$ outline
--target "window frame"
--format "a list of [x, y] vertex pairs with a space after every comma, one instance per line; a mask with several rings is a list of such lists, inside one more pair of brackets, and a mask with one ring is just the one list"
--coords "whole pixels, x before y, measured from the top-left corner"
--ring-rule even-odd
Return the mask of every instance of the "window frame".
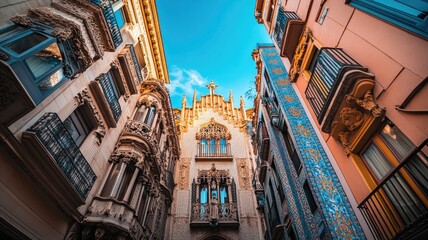
[[309, 184], [308, 180], [306, 179], [303, 185], [303, 189], [307, 200], [310, 207], [311, 213], [313, 213], [314, 214], [319, 208], [316, 200]]
[[94, 129], [97, 125], [86, 116], [88, 115], [85, 110], [86, 109], [82, 109], [86, 106], [82, 105], [75, 109], [63, 122], [65, 124], [68, 119], [70, 119], [71, 123], [75, 126], [80, 136], [76, 139], [75, 140], [70, 132], [69, 131], [70, 136], [71, 136], [78, 147], [81, 147], [86, 139]]
[[307, 49], [304, 55], [301, 66], [303, 78], [307, 81], [305, 82], [309, 82], [313, 72], [313, 69], [311, 72], [309, 69], [312, 64], [314, 68], [316, 64], [316, 58], [317, 60], [322, 47], [323, 47], [321, 43], [312, 37], [313, 38], [309, 38], [308, 43]]
[[[428, 16], [425, 16], [425, 19], [421, 19], [396, 8], [384, 5], [378, 2], [374, 2], [367, 0], [347, 0], [346, 3], [353, 7], [358, 9], [374, 17], [391, 24], [411, 33], [419, 36], [425, 39], [428, 39]], [[424, 30], [418, 27], [419, 24], [423, 25]]]

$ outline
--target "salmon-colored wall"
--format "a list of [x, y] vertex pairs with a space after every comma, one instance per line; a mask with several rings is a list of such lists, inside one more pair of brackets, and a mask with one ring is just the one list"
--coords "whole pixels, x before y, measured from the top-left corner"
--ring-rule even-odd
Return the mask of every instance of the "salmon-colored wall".
[[[345, 1], [326, 1], [324, 6], [329, 8], [328, 12], [322, 25], [317, 22], [315, 18], [320, 8], [321, 0], [314, 0], [307, 22], [306, 26], [310, 28], [315, 39], [325, 47], [336, 47], [341, 48], [353, 58], [375, 75], [376, 85], [374, 89], [374, 95], [379, 106], [386, 109], [386, 116], [414, 142], [416, 146], [428, 137], [428, 114], [414, 114], [397, 111], [394, 106], [401, 104], [415, 87], [428, 76], [428, 41], [352, 7], [345, 4]], [[327, 134], [321, 133], [325, 140], [357, 201], [360, 202], [370, 191], [353, 160], [347, 157], [340, 142]], [[310, 1], [289, 0], [285, 6], [285, 11], [295, 11], [303, 20]], [[426, 87], [416, 95], [407, 108], [412, 109], [428, 109], [428, 102], [426, 97], [428, 93], [428, 88]], [[296, 85], [318, 127], [319, 127], [311, 107], [305, 97], [305, 91], [308, 81], [299, 75]]]

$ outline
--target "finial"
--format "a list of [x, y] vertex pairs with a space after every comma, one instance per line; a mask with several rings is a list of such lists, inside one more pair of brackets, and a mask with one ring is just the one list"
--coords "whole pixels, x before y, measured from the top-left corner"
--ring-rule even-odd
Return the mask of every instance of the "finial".
[[183, 105], [185, 106], [187, 101], [185, 93], [184, 95], [183, 93], [182, 104]]
[[206, 85], [206, 86], [210, 91], [210, 95], [213, 95], [214, 93], [214, 89], [217, 88], [218, 85], [214, 84], [213, 80], [210, 81], [210, 84]]
[[232, 90], [230, 90], [229, 95], [229, 100], [233, 99]]

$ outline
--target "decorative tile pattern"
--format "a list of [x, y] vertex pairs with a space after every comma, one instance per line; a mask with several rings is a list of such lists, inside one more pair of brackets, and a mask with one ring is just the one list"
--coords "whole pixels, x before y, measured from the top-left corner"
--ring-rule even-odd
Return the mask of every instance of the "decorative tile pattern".
[[[292, 86], [288, 83], [284, 83], [283, 79], [287, 79], [287, 73], [275, 48], [260, 48], [262, 60], [264, 62], [271, 80], [272, 86], [278, 98], [286, 101], [280, 101], [279, 105], [284, 111], [289, 126], [296, 142], [296, 146], [299, 151], [315, 196], [323, 213], [323, 217], [327, 223], [332, 238], [337, 239], [366, 239], [353, 210], [337, 176], [319, 140], [316, 136], [315, 132]], [[293, 204], [293, 200], [297, 199], [294, 193], [303, 194], [301, 189], [298, 190], [292, 189], [292, 183], [291, 187], [285, 188], [290, 208], [290, 214], [294, 222], [298, 210], [300, 216], [307, 216], [308, 209], [302, 210], [297, 206], [301, 204]], [[281, 179], [285, 180], [296, 177], [294, 169], [287, 167], [280, 169]], [[316, 227], [312, 220], [308, 229], [306, 223], [301, 227], [296, 226], [300, 236], [308, 236], [307, 231], [313, 232]], [[286, 151], [279, 151], [277, 145], [271, 150], [275, 151], [282, 156], [286, 155], [283, 160], [290, 160]], [[281, 142], [276, 132], [268, 128], [270, 136], [272, 133], [277, 141]], [[295, 225], [300, 225], [298, 220]], [[289, 165], [285, 161], [284, 165]]]

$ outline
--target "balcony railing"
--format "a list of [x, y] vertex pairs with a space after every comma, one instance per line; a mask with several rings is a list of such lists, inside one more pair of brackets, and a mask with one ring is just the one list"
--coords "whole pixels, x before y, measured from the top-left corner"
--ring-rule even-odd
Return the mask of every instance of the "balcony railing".
[[263, 105], [266, 109], [271, 120], [272, 124], [274, 127], [278, 127], [279, 121], [279, 113], [277, 105], [272, 98], [263, 97], [262, 100]]
[[109, 0], [91, 0], [92, 3], [95, 4], [101, 8], [108, 27], [114, 44], [114, 47], [117, 48], [123, 41], [123, 39], [119, 28], [114, 14], [113, 9]]
[[230, 143], [222, 144], [211, 144], [208, 140], [207, 144], [203, 144], [199, 143], [198, 145], [197, 158], [228, 158], [232, 157], [231, 152], [231, 148]]
[[[218, 210], [218, 219], [219, 223], [224, 222], [230, 221], [233, 222], [238, 222], [238, 219], [237, 204], [232, 202], [233, 203], [219, 203], [217, 208]], [[192, 206], [193, 211], [192, 212], [191, 217], [192, 221], [190, 222], [204, 222], [208, 223], [210, 220], [210, 203], [193, 203]]]
[[284, 56], [292, 60], [294, 56], [295, 50], [297, 48], [298, 42], [304, 26], [304, 23], [298, 16], [295, 12], [284, 11], [283, 8], [279, 8], [277, 18], [273, 35], [273, 37], [281, 51], [281, 56]]
[[341, 49], [337, 48], [322, 48], [317, 59], [313, 59], [316, 63], [313, 72], [305, 92], [307, 98], [314, 111], [319, 123], [321, 123], [324, 116], [339, 84], [346, 72], [352, 69], [364, 69], [361, 65], [353, 59]]
[[422, 231], [427, 232], [428, 210], [428, 194], [427, 190], [428, 184], [428, 162], [425, 154], [428, 150], [428, 138], [424, 143], [413, 151], [402, 163], [383, 179], [381, 183], [358, 205], [363, 215], [377, 239], [405, 239], [414, 237], [414, 234], [423, 234]]
[[265, 124], [264, 126], [264, 122], [260, 122], [258, 126], [258, 131], [257, 136], [259, 149], [258, 150], [261, 162], [262, 161], [267, 161], [269, 152], [270, 142], [267, 130]]
[[35, 133], [38, 139], [52, 156], [58, 166], [75, 189], [83, 199], [85, 199], [92, 187], [96, 179], [96, 176], [91, 167], [84, 157], [61, 121], [56, 113], [46, 113], [30, 128], [26, 131]]

